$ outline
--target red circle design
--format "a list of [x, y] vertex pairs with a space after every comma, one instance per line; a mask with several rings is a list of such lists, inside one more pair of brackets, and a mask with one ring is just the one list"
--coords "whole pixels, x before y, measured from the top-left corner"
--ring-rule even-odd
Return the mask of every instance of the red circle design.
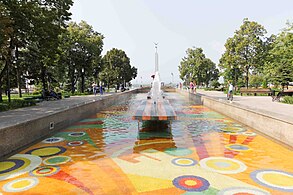
[[[188, 188], [198, 188], [202, 186], [203, 184], [201, 180], [193, 178], [184, 178], [180, 180], [179, 183], [180, 185]], [[196, 185], [193, 185], [191, 186], [184, 183], [187, 181], [190, 180], [197, 182], [196, 183]]]

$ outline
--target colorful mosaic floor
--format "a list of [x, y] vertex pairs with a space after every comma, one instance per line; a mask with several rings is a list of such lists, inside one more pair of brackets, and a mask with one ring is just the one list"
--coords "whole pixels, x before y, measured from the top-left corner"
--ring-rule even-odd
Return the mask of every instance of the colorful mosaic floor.
[[170, 195], [177, 194], [191, 195], [196, 194], [247, 194], [265, 195], [270, 194], [293, 194], [293, 151], [271, 140], [256, 133], [252, 129], [215, 112], [205, 107], [193, 105], [178, 94], [169, 94], [170, 101], [176, 110], [179, 120], [172, 123], [143, 123], [138, 130], [137, 122], [131, 119], [134, 108], [138, 105], [144, 94], [138, 94], [126, 104], [114, 106], [91, 117], [83, 120], [5, 160], [0, 163], [0, 195], [5, 194], [106, 194], [112, 195], [123, 194], [149, 194], [153, 195], [162, 194]]

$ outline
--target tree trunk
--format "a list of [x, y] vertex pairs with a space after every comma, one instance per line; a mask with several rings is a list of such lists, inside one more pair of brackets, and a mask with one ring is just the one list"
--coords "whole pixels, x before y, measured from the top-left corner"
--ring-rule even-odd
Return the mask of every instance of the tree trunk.
[[248, 89], [249, 73], [249, 67], [247, 67], [246, 70], [246, 79], [245, 77], [246, 81], [246, 88]]
[[2, 102], [3, 101], [2, 96], [2, 86], [3, 82], [2, 84], [2, 79], [4, 76], [6, 72], [7, 65], [6, 62], [3, 69], [0, 73], [0, 102]]
[[2, 78], [0, 76], [0, 102], [3, 102], [2, 95]]
[[20, 68], [16, 67], [17, 78], [17, 82], [19, 94], [20, 99], [22, 97], [21, 84], [21, 80], [20, 76], [19, 69]]
[[81, 92], [84, 93], [84, 73], [82, 71], [81, 84]]
[[44, 89], [46, 92], [47, 87], [46, 86], [46, 77], [45, 79], [46, 75], [46, 71], [44, 66], [42, 64], [41, 73], [41, 78], [43, 87], [43, 91]]
[[10, 76], [9, 63], [10, 62], [6, 61], [7, 67], [7, 91], [6, 89], [7, 93], [8, 99], [9, 104], [11, 102], [10, 89], [10, 77], [9, 79]]
[[71, 94], [73, 95], [75, 91], [74, 87], [75, 83], [74, 79], [75, 81], [74, 76], [74, 68], [71, 73]]

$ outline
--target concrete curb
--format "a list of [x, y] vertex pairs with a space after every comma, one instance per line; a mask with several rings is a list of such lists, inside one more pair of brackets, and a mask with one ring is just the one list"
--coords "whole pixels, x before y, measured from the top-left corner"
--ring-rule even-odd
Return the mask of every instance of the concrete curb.
[[229, 103], [228, 101], [219, 100], [213, 97], [206, 96], [202, 94], [192, 94], [188, 92], [180, 90], [176, 91], [188, 97], [197, 104], [201, 104], [210, 108], [239, 122], [251, 127], [256, 130], [290, 147], [293, 147], [293, 125], [292, 121], [281, 118], [275, 116], [275, 114], [253, 110], [241, 105], [237, 105], [233, 103]]
[[65, 128], [78, 121], [82, 119], [90, 116], [96, 113], [105, 108], [115, 104], [126, 101], [134, 93], [136, 93], [136, 90], [132, 90], [121, 93], [112, 95], [95, 101], [91, 101], [77, 104], [69, 107], [64, 107], [58, 110], [46, 115], [39, 117], [37, 116], [33, 119], [28, 121], [24, 121], [17, 124], [11, 125], [0, 129], [0, 159], [4, 157], [17, 151], [22, 148], [30, 145], [36, 141], [41, 139], [55, 132]]

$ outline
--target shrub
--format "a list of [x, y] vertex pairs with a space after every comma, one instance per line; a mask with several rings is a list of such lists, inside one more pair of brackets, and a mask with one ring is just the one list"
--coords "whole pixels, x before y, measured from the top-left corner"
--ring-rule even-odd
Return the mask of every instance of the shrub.
[[212, 80], [210, 85], [212, 86], [210, 87], [217, 88], [221, 85], [220, 84], [217, 80], [213, 80], [213, 82]]
[[293, 104], [293, 97], [289, 96], [285, 96], [282, 101], [284, 103], [289, 104]]
[[8, 105], [4, 103], [0, 103], [0, 113], [1, 111], [5, 111], [9, 110], [9, 106]]
[[36, 104], [35, 100], [27, 100], [17, 99], [13, 99], [10, 103], [6, 102], [6, 101], [2, 103], [0, 103], [0, 111], [5, 111], [9, 110], [14, 109], [25, 107], [36, 105]]

